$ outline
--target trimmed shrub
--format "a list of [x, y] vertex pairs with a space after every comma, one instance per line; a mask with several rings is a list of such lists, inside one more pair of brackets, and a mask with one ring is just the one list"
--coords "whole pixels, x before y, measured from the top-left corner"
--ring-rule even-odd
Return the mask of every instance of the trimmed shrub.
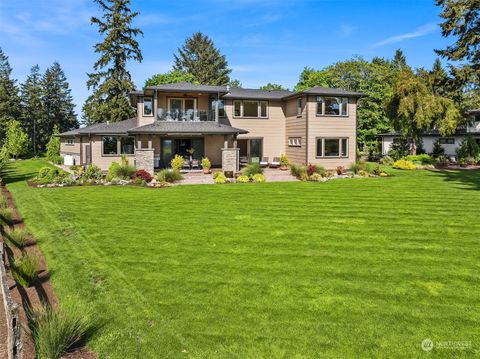
[[109, 167], [108, 172], [106, 177], [106, 181], [109, 182], [116, 178], [117, 174], [117, 170], [120, 166], [120, 164], [116, 162], [112, 162]]
[[28, 231], [24, 228], [15, 228], [8, 233], [8, 239], [16, 246], [20, 249], [24, 248], [29, 239], [29, 235]]
[[310, 176], [314, 173], [317, 173], [317, 166], [313, 164], [309, 164], [307, 167], [307, 175]]
[[[216, 172], [213, 177], [214, 179], [214, 183], [219, 184], [223, 184], [228, 182], [227, 178], [226, 177], [223, 173], [220, 172]], [[215, 175], [216, 173], [216, 177]]]
[[427, 154], [420, 154], [418, 155], [410, 155], [405, 157], [405, 159], [411, 161], [416, 164], [421, 165], [432, 165], [436, 163], [436, 160]]
[[393, 157], [392, 159], [391, 157], [387, 155], [387, 156], [382, 157], [380, 160], [380, 164], [390, 166], [394, 163]]
[[434, 158], [438, 158], [444, 156], [445, 154], [445, 150], [443, 146], [441, 145], [439, 140], [438, 139], [434, 142], [433, 147], [433, 152], [432, 154]]
[[403, 159], [402, 159], [395, 161], [395, 163], [393, 164], [393, 168], [405, 170], [412, 170], [416, 169], [416, 168], [415, 164], [411, 161]]
[[286, 155], [287, 154], [281, 154], [280, 161], [280, 166], [283, 167], [288, 167], [290, 165], [290, 161]]
[[72, 171], [74, 176], [78, 177], [82, 175], [84, 170], [83, 166], [79, 165], [73, 165], [68, 168]]
[[243, 169], [242, 174], [247, 176], [250, 177], [254, 176], [256, 174], [263, 174], [263, 169], [259, 163], [252, 163], [248, 165]]
[[201, 161], [201, 164], [202, 168], [209, 169], [211, 168], [211, 163], [209, 159], [207, 158], [209, 157], [203, 157]]
[[293, 163], [290, 167], [290, 171], [292, 175], [299, 179], [303, 176], [307, 176], [307, 170], [306, 166], [302, 165], [298, 166], [294, 164]]
[[318, 173], [314, 173], [310, 176], [309, 176], [308, 180], [310, 181], [317, 182], [321, 181], [323, 177]]
[[365, 165], [364, 170], [370, 174], [372, 174], [374, 173], [376, 168], [377, 168], [378, 164], [369, 162], [368, 161]]
[[336, 169], [337, 174], [340, 175], [344, 173], [345, 173], [345, 168], [342, 166], [338, 166]]
[[173, 170], [179, 171], [184, 167], [185, 161], [183, 157], [177, 154], [171, 161], [170, 164]]
[[58, 168], [52, 167], [44, 167], [39, 170], [37, 177], [34, 180], [35, 183], [42, 184], [54, 183], [55, 178], [58, 176], [60, 172]]
[[69, 299], [65, 304], [54, 309], [50, 306], [34, 310], [29, 310], [27, 313], [29, 324], [30, 334], [33, 340], [38, 358], [44, 359], [57, 359], [61, 357], [78, 343], [85, 340], [95, 329], [92, 323], [92, 317], [91, 313], [87, 308]]
[[221, 172], [214, 172], [212, 175], [213, 179], [215, 179], [220, 175], [223, 173]]
[[248, 176], [244, 175], [239, 175], [241, 176], [237, 177], [236, 181], [239, 183], [247, 183], [251, 180], [250, 179]]
[[18, 284], [26, 288], [34, 284], [37, 278], [37, 274], [39, 269], [38, 259], [34, 256], [30, 254], [23, 253], [21, 258], [14, 261], [12, 274]]
[[102, 179], [102, 172], [100, 168], [96, 165], [95, 164], [91, 164], [86, 167], [86, 168], [83, 175], [83, 178], [88, 181], [98, 181]]
[[183, 180], [183, 176], [179, 173], [181, 172], [171, 169], [164, 169], [160, 171], [159, 171], [157, 175], [157, 180], [161, 182], [166, 182], [173, 183], [177, 181]]
[[14, 216], [14, 212], [12, 208], [6, 207], [0, 209], [0, 223], [2, 222], [6, 224], [11, 224], [13, 221]]
[[252, 176], [252, 178], [253, 182], [258, 183], [262, 183], [266, 181], [266, 179], [264, 175], [260, 173], [258, 173]]
[[360, 174], [358, 173], [362, 170], [362, 166], [357, 162], [356, 163], [352, 163], [350, 167], [350, 171], [354, 173], [355, 174]]
[[143, 170], [138, 170], [136, 171], [134, 177], [137, 179], [135, 180], [140, 179], [147, 183], [151, 182], [153, 180], [153, 176], [145, 170], [141, 169]]
[[480, 154], [480, 147], [472, 136], [467, 136], [462, 142], [460, 146], [458, 147], [456, 151], [457, 155], [460, 160], [465, 160], [468, 162], [474, 162], [476, 157]]

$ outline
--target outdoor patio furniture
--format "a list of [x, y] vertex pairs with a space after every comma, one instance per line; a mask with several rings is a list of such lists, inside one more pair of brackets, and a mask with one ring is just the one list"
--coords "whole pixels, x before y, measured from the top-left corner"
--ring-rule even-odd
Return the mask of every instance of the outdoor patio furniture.
[[191, 169], [191, 164], [189, 159], [185, 159], [184, 162], [183, 168], [189, 170], [187, 169]]
[[239, 160], [240, 164], [240, 165], [244, 166], [248, 165], [249, 161], [247, 156], [241, 156]]
[[199, 160], [197, 159], [193, 159], [191, 165], [191, 169], [197, 168], [195, 169], [200, 169], [199, 162]]
[[263, 167], [268, 167], [269, 163], [269, 158], [267, 157], [262, 157], [262, 160], [260, 162], [260, 166]]
[[269, 166], [272, 168], [275, 168], [280, 167], [280, 157], [274, 157], [272, 162], [271, 162]]

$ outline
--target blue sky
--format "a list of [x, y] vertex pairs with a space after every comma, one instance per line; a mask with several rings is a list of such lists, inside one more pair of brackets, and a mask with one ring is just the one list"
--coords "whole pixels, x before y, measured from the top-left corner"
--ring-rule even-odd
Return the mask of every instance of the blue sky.
[[[208, 34], [225, 55], [233, 71], [232, 78], [240, 80], [244, 87], [258, 87], [271, 81], [293, 89], [304, 66], [319, 68], [359, 55], [369, 59], [374, 56], [392, 57], [396, 48], [402, 48], [410, 65], [417, 67], [430, 67], [436, 57], [433, 48], [441, 48], [452, 41], [441, 37], [438, 14], [440, 9], [434, 6], [434, 0], [299, 0], [295, 1], [277, 0], [236, 0], [172, 1], [132, 0], [132, 8], [141, 13], [134, 23], [144, 31], [144, 37], [138, 38], [145, 58], [141, 64], [132, 63], [129, 67], [134, 81], [139, 88], [150, 75], [168, 71], [171, 67], [175, 50], [196, 30]], [[90, 25], [90, 16], [99, 14], [98, 6], [91, 0], [40, 0], [22, 1], [0, 0], [0, 45], [9, 57], [14, 77], [22, 82], [33, 65], [38, 63], [43, 70], [57, 60], [66, 72], [77, 107], [77, 113], [81, 114], [81, 105], [89, 93], [85, 85], [87, 74], [97, 57], [93, 50], [94, 44], [100, 40], [95, 26]]]

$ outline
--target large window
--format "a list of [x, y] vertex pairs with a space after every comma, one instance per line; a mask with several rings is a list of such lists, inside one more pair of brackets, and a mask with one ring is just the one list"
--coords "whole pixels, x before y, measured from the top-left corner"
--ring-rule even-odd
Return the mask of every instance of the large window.
[[317, 96], [317, 116], [348, 116], [348, 98], [334, 97]]
[[239, 117], [260, 118], [268, 118], [268, 101], [246, 100], [236, 100], [233, 102], [234, 112], [234, 117]]
[[348, 138], [316, 138], [316, 157], [348, 157]]
[[144, 102], [144, 107], [143, 111], [145, 116], [149, 116], [153, 115], [153, 99], [150, 97], [144, 97], [143, 104]]
[[103, 144], [103, 155], [120, 155], [124, 154], [129, 155], [134, 155], [134, 137], [118, 136], [104, 136], [102, 140]]
[[[226, 116], [224, 105], [224, 100], [220, 99], [218, 101], [219, 117], [221, 118], [225, 118]], [[215, 98], [211, 98], [210, 102], [211, 106], [211, 110], [214, 114], [215, 112], [215, 106], [216, 100]]]

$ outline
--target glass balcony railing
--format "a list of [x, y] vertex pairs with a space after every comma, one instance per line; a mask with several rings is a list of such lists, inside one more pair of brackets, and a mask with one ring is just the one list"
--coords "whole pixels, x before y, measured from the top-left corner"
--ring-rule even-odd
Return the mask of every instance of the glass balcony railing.
[[191, 122], [215, 121], [215, 112], [210, 110], [204, 110], [190, 109], [185, 111], [177, 110], [169, 110], [162, 108], [157, 108], [157, 120], [162, 121], [168, 121]]

